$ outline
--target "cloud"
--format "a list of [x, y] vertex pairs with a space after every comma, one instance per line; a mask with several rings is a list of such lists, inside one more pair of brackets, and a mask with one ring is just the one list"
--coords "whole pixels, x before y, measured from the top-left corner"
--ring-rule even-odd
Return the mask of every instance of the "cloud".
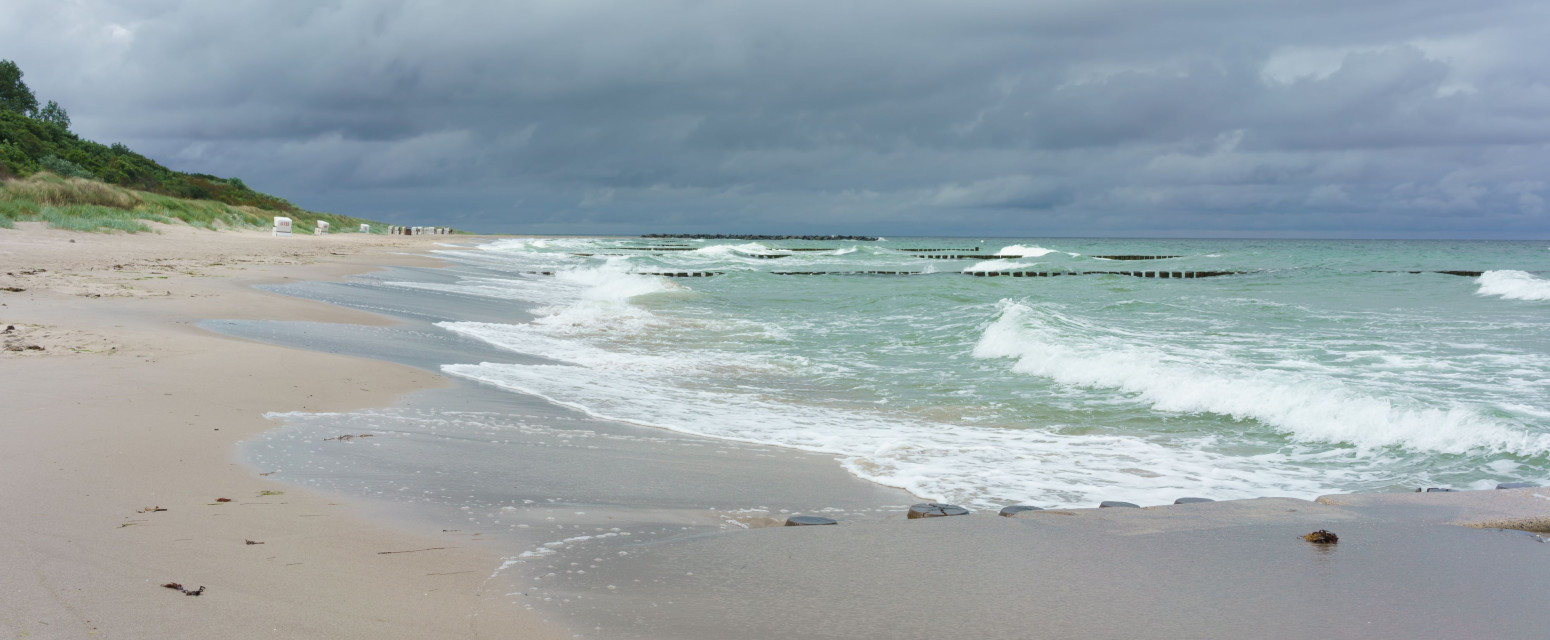
[[308, 3], [75, 0], [20, 0], [0, 5], [0, 56], [16, 59], [40, 97], [64, 103], [85, 137], [126, 143], [178, 168], [234, 176], [307, 206], [415, 223], [453, 223], [480, 230], [631, 233], [665, 229], [791, 232], [1170, 235], [1191, 234], [1549, 236], [1541, 187], [1524, 188], [1550, 160], [1550, 72], [1543, 70], [1545, 18], [1537, 3], [1515, 0], [1462, 3], [1429, 0], [1290, 3], [994, 0], [970, 4], [912, 0], [749, 2], [582, 0], [447, 3], [407, 0]]

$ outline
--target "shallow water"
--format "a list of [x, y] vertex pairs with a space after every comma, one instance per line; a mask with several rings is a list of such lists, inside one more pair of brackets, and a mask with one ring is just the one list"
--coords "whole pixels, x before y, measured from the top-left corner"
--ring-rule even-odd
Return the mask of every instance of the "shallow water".
[[[1141, 549], [1161, 573], [1209, 561], [1211, 553], [1180, 559], [1165, 535], [1140, 548], [1127, 538], [1081, 547], [1088, 532], [1004, 528], [999, 517], [956, 524], [901, 520], [911, 496], [861, 478], [968, 505], [1092, 506], [1102, 499], [1164, 505], [1183, 495], [1222, 498], [1455, 487], [1547, 479], [1547, 302], [1536, 298], [1550, 254], [1539, 245], [1503, 243], [1357, 243], [992, 240], [980, 254], [1020, 247], [995, 269], [1102, 271], [1199, 269], [1248, 273], [1209, 279], [1143, 279], [1112, 275], [980, 279], [960, 272], [984, 261], [921, 260], [897, 248], [980, 246], [976, 239], [914, 239], [828, 245], [838, 249], [767, 260], [739, 255], [770, 249], [731, 242], [702, 251], [582, 257], [644, 242], [617, 239], [507, 240], [445, 254], [447, 269], [393, 269], [341, 283], [299, 283], [275, 291], [393, 315], [403, 323], [388, 327], [272, 322], [209, 322], [205, 327], [239, 336], [447, 371], [460, 383], [407, 396], [393, 407], [351, 413], [274, 415], [285, 426], [245, 445], [244, 457], [276, 478], [369, 499], [416, 530], [498, 550], [509, 559], [494, 575], [510, 585], [507, 597], [588, 637], [720, 637], [802, 624], [815, 637], [935, 637], [900, 614], [937, 602], [971, 617], [983, 637], [1022, 637], [1023, 623], [996, 616], [1035, 588], [1044, 604], [1093, 613], [1076, 579], [1029, 582], [1031, 573], [1109, 571], [1110, 550]], [[1279, 610], [1286, 629], [1329, 631], [1362, 615], [1359, 599], [1329, 629], [1300, 618], [1294, 588]], [[797, 513], [833, 515], [842, 527], [753, 531]], [[933, 270], [921, 276], [779, 276], [772, 271]], [[1126, 592], [1161, 615], [1180, 606], [1153, 585], [1139, 584]], [[1185, 255], [1155, 262], [1106, 262], [1092, 253]], [[1481, 278], [1379, 271], [1495, 269]], [[637, 272], [720, 271], [712, 278], [666, 278]], [[1184, 637], [1208, 637], [1187, 616], [1171, 620]], [[1212, 588], [1213, 578], [1178, 574], [1185, 590]], [[1393, 570], [1396, 585], [1431, 574], [1412, 566]], [[845, 574], [873, 571], [869, 589], [848, 588]], [[939, 561], [973, 570], [947, 578], [929, 568]], [[1343, 570], [1368, 577], [1384, 560]], [[1487, 560], [1512, 566], [1516, 546]], [[1495, 610], [1517, 612], [1522, 603], [1504, 596]], [[368, 440], [325, 441], [342, 433], [373, 434]], [[1231, 638], [1238, 627], [1216, 625], [1210, 633]], [[811, 570], [835, 575], [806, 587]], [[1422, 619], [1409, 610], [1388, 622]], [[1063, 622], [1082, 629], [1085, 613]]]
[[[444, 257], [479, 271], [451, 282], [396, 282], [398, 286], [530, 303], [536, 317], [519, 322], [452, 321], [437, 326], [516, 353], [540, 355], [554, 364], [447, 362], [443, 371], [541, 397], [590, 415], [690, 433], [833, 454], [855, 475], [927, 497], [986, 507], [1016, 502], [1058, 507], [1114, 498], [1153, 504], [1184, 494], [1223, 498], [1397, 489], [1422, 485], [1465, 488], [1550, 479], [1550, 279], [1550, 253], [1543, 243], [1469, 242], [1235, 241], [907, 238], [871, 243], [645, 241], [624, 239], [505, 240]], [[1072, 273], [1137, 270], [1242, 272], [1207, 279], [1159, 279]], [[904, 248], [946, 248], [974, 259], [933, 260]], [[971, 277], [981, 271], [1067, 273], [1061, 277]], [[716, 271], [712, 278], [669, 278], [638, 273]], [[1178, 255], [1162, 260], [1115, 261], [1093, 255]], [[688, 251], [628, 251], [664, 243], [696, 248]], [[1441, 270], [1487, 271], [1479, 278], [1433, 273]], [[909, 271], [919, 276], [853, 275], [865, 271]], [[843, 275], [779, 275], [775, 272], [839, 272]]]

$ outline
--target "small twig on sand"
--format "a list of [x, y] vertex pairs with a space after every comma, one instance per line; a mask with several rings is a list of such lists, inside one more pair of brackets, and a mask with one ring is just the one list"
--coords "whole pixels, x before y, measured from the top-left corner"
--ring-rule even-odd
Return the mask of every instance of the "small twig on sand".
[[206, 586], [201, 586], [197, 589], [193, 590], [186, 590], [180, 583], [170, 582], [163, 585], [162, 586], [169, 589], [173, 589], [179, 591], [188, 596], [200, 596], [205, 590]]
[[378, 555], [408, 553], [433, 550], [440, 550], [457, 548], [459, 547], [434, 547], [430, 548], [411, 550], [378, 552]]

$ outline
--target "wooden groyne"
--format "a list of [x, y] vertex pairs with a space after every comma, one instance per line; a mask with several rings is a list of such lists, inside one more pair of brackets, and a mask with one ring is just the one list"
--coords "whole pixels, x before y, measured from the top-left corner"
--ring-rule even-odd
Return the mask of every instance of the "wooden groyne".
[[967, 252], [980, 252], [980, 247], [975, 247], [973, 248], [964, 249], [956, 248], [901, 248], [897, 251], [908, 252], [942, 252], [946, 251]]
[[1023, 277], [1027, 278], [1044, 277], [1110, 275], [1144, 278], [1191, 279], [1247, 274], [1251, 272], [1241, 271], [1086, 271], [1079, 272], [1073, 271], [1039, 272], [1021, 271], [926, 272], [914, 271], [781, 271], [783, 272], [769, 272], [773, 275], [788, 276], [821, 276], [825, 275], [840, 276], [878, 275], [901, 276], [930, 275], [964, 275], [978, 277]]
[[[1246, 274], [1250, 272], [1240, 271], [1105, 271], [1063, 272], [1000, 271], [946, 272], [894, 271], [877, 270], [873, 271], [781, 271], [768, 273], [779, 276], [881, 276], [964, 275], [978, 277], [1011, 277], [1026, 278], [1072, 276], [1112, 275], [1142, 278], [1183, 279], [1194, 279]], [[672, 277], [710, 277], [722, 275], [726, 272], [697, 271], [693, 272], [632, 272], [633, 275]], [[525, 274], [550, 276], [555, 275], [554, 271], [526, 271]]]
[[794, 272], [771, 272], [772, 275], [791, 276], [802, 276], [835, 275], [841, 276], [850, 275], [886, 275], [895, 276], [918, 275], [932, 275], [925, 272], [909, 271], [845, 271], [841, 272], [819, 271], [796, 271]]
[[843, 235], [774, 235], [752, 234], [643, 234], [640, 238], [729, 240], [824, 241], [877, 241], [879, 237], [869, 236]]
[[1187, 279], [1193, 279], [1245, 274], [1245, 271], [1099, 271], [1041, 272], [1019, 271], [970, 271], [963, 274], [979, 277], [1048, 277], [1071, 276], [1100, 275], [1115, 275], [1142, 278]]
[[[724, 272], [632, 272], [631, 275], [661, 276], [664, 277], [711, 277], [720, 275]], [[553, 276], [557, 273], [553, 271], [526, 271], [520, 273], [531, 275]]]
[[[956, 260], [971, 259], [975, 260], [998, 259], [1020, 259], [1034, 257], [1017, 254], [1000, 254], [978, 255], [948, 254], [921, 254], [913, 257], [926, 259], [949, 260]], [[1111, 260], [1156, 260], [1178, 258], [1182, 256], [1169, 256], [1165, 255], [1153, 256], [1131, 255], [1109, 255], [1107, 256], [1092, 256], [1090, 257]]]
[[1403, 273], [1414, 274], [1433, 273], [1451, 275], [1466, 277], [1478, 277], [1483, 275], [1484, 271], [1456, 270], [1413, 271], [1375, 270], [1372, 273]]

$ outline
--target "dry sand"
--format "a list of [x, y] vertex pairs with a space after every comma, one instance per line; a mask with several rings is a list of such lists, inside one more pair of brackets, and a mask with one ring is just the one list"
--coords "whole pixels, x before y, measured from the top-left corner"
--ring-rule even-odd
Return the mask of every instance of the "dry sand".
[[[272, 410], [338, 410], [383, 405], [405, 391], [442, 384], [438, 376], [404, 366], [257, 344], [211, 334], [192, 325], [206, 318], [284, 319], [375, 324], [390, 322], [371, 314], [265, 293], [252, 285], [296, 279], [327, 279], [391, 264], [434, 264], [414, 255], [448, 238], [338, 235], [281, 239], [250, 231], [210, 231], [158, 224], [154, 234], [97, 234], [47, 230], [39, 223], [22, 223], [14, 230], [0, 229], [0, 373], [0, 625], [8, 637], [207, 638], [282, 637], [286, 638], [563, 637], [502, 597], [487, 579], [499, 556], [464, 538], [453, 544], [432, 532], [391, 531], [334, 500], [264, 479], [233, 459], [234, 443], [276, 425], [262, 416]], [[194, 598], [160, 586], [171, 581], [205, 592]]]

